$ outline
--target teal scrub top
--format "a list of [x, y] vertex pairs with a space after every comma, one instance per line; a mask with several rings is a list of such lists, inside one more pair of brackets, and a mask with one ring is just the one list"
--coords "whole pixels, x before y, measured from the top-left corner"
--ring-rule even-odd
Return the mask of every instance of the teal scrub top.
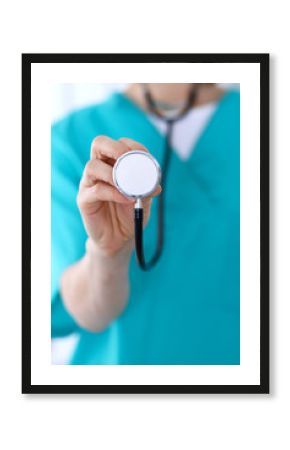
[[[102, 332], [90, 332], [80, 327], [64, 307], [60, 292], [60, 278], [63, 271], [83, 256], [85, 251], [86, 234], [76, 202], [79, 183], [85, 164], [89, 160], [91, 142], [98, 135], [107, 135], [114, 139], [129, 137], [145, 145], [161, 164], [164, 147], [164, 138], [150, 121], [144, 112], [122, 93], [116, 93], [102, 103], [81, 109], [52, 125], [52, 197], [51, 214], [52, 246], [52, 337], [66, 336], [74, 332], [78, 333], [79, 339], [70, 364], [240, 364], [240, 101], [238, 92], [228, 90], [219, 101], [216, 109], [188, 159], [184, 161], [173, 151], [166, 187], [165, 240], [163, 252], [159, 262], [150, 272], [144, 272], [138, 267], [134, 253], [131, 259], [129, 272], [130, 294], [128, 305], [121, 315]], [[144, 233], [146, 258], [153, 254], [156, 243], [157, 229], [157, 203], [154, 199], [150, 220]]]

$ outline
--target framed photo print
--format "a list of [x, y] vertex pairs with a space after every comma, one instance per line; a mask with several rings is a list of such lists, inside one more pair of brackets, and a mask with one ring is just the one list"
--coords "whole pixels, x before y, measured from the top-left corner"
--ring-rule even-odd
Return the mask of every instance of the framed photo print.
[[269, 393], [269, 54], [22, 54], [22, 66], [23, 222], [22, 393]]

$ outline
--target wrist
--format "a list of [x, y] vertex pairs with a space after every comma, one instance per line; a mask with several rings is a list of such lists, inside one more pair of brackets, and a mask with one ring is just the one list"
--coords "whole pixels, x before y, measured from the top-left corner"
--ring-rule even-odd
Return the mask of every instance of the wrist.
[[86, 242], [86, 258], [91, 261], [97, 262], [99, 267], [105, 270], [107, 269], [114, 270], [122, 268], [126, 269], [128, 266], [134, 246], [134, 242], [133, 239], [128, 241], [117, 251], [113, 253], [104, 251], [89, 237]]
[[129, 242], [119, 251], [109, 255], [104, 253], [89, 237], [86, 243], [86, 253], [84, 259], [85, 271], [88, 278], [88, 284], [93, 283], [94, 286], [97, 286], [97, 295], [95, 295], [95, 289], [91, 289], [90, 302], [95, 305], [106, 305], [105, 309], [110, 311], [109, 317], [118, 315], [125, 307], [128, 299], [129, 287], [129, 279], [128, 275], [130, 258], [134, 247], [133, 242]]

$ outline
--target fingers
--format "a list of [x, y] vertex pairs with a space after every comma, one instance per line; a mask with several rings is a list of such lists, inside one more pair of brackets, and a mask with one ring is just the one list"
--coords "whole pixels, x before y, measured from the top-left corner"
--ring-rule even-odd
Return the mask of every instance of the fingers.
[[[110, 185], [102, 181], [98, 181], [86, 189], [80, 191], [78, 198], [78, 204], [91, 203], [102, 201], [112, 201], [118, 203], [128, 204], [133, 203], [137, 200], [130, 198], [128, 198], [121, 194], [114, 186]], [[159, 185], [154, 192], [150, 196], [145, 199], [145, 201], [160, 194], [161, 188]]]
[[98, 181], [98, 182], [89, 188], [80, 191], [78, 196], [77, 203], [81, 210], [93, 204], [96, 205], [100, 202], [112, 202], [126, 204], [133, 204], [135, 199], [129, 199], [122, 195], [117, 189], [110, 185], [102, 181]]
[[131, 150], [140, 150], [148, 152], [145, 146], [136, 141], [129, 138], [121, 138], [118, 140], [114, 140], [110, 137], [101, 135], [96, 137], [93, 141], [91, 145], [91, 159], [99, 159], [107, 163], [112, 166], [116, 160], [123, 154]]
[[115, 160], [125, 153], [130, 150], [142, 150], [148, 152], [148, 150], [140, 143], [128, 138], [122, 138], [118, 140], [114, 140], [107, 136], [101, 136], [96, 137], [93, 141], [91, 147], [91, 159], [99, 159], [113, 164]]
[[162, 189], [160, 185], [158, 185], [154, 192], [149, 196], [142, 199], [143, 203], [143, 205], [151, 204], [153, 198], [157, 196], [161, 193]]
[[[108, 201], [127, 204], [134, 203], [134, 199], [129, 199], [121, 194], [114, 185], [112, 175], [112, 167], [116, 159], [125, 153], [131, 150], [139, 150], [149, 152], [143, 145], [129, 138], [122, 138], [117, 141], [105, 136], [98, 136], [93, 140], [91, 147], [91, 158], [84, 170], [80, 185], [80, 189], [78, 197], [78, 205], [81, 207], [86, 204], [90, 204]], [[154, 192], [149, 197], [155, 197], [162, 191], [159, 185]]]
[[89, 187], [94, 185], [98, 181], [102, 181], [107, 183], [113, 185], [112, 171], [112, 167], [108, 164], [98, 159], [92, 159], [86, 164], [81, 181], [81, 187]]
[[161, 192], [162, 190], [161, 185], [158, 185], [154, 192], [150, 195], [150, 197], [154, 197], [158, 196]]
[[97, 136], [93, 141], [91, 147], [91, 159], [98, 159], [106, 161], [114, 161], [123, 154], [128, 151], [128, 147], [123, 142], [114, 140], [106, 136]]
[[148, 151], [145, 146], [144, 146], [138, 142], [133, 140], [129, 138], [120, 138], [119, 141], [126, 145], [129, 151], [130, 150], [140, 150], [148, 152]]

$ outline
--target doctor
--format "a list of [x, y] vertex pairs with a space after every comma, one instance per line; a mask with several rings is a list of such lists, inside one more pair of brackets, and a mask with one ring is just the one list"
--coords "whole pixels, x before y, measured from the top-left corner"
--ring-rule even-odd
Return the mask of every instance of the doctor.
[[[79, 339], [71, 364], [240, 364], [239, 333], [239, 244], [239, 94], [234, 91], [224, 91], [213, 84], [149, 84], [147, 87], [159, 110], [166, 115], [181, 108], [194, 87], [195, 95], [190, 109], [173, 127], [171, 160], [166, 185], [165, 224], [165, 241], [161, 258], [150, 272], [142, 272], [136, 263], [134, 248], [133, 200], [125, 197], [115, 188], [112, 177], [112, 167], [119, 156], [133, 149], [149, 151], [161, 164], [164, 148], [165, 122], [151, 114], [141, 85], [132, 83], [124, 93], [116, 93], [102, 103], [76, 111], [52, 126], [52, 336], [64, 336], [77, 331]], [[161, 194], [162, 186], [158, 186], [151, 196], [144, 201], [146, 229], [144, 234], [146, 255], [153, 254], [156, 244], [157, 207], [153, 198]]]

